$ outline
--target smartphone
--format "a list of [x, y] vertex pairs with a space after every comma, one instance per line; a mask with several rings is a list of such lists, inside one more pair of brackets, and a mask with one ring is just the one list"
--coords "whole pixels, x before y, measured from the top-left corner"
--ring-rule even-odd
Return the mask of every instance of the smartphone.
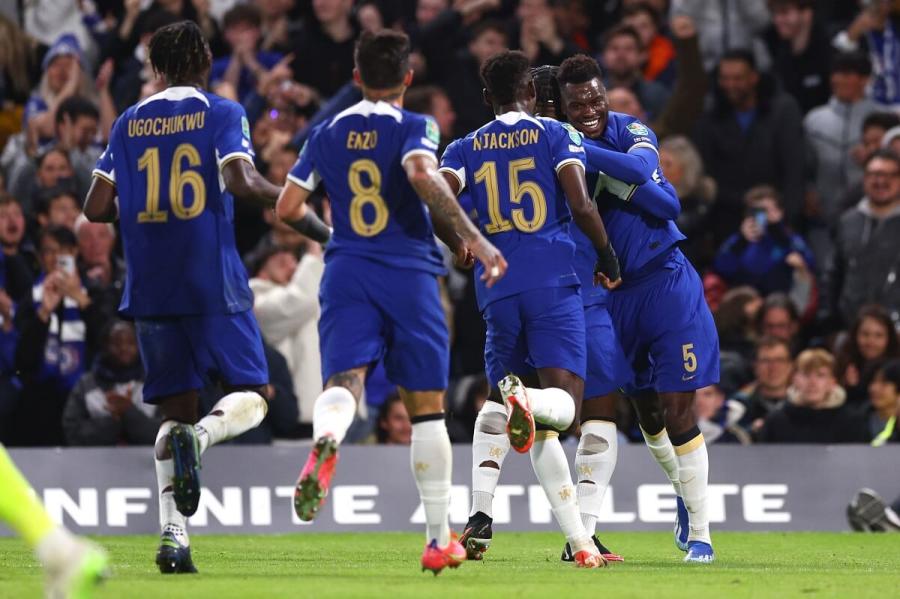
[[64, 254], [57, 257], [57, 267], [65, 273], [70, 275], [75, 273], [75, 257], [71, 255]]
[[759, 228], [763, 230], [767, 227], [767, 218], [766, 211], [762, 209], [758, 209], [753, 211], [753, 216], [756, 223]]

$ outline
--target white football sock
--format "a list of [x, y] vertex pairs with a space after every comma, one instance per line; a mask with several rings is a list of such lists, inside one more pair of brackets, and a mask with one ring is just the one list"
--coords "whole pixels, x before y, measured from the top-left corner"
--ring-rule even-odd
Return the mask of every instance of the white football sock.
[[583, 523], [588, 534], [594, 535], [603, 500], [616, 465], [617, 457], [617, 429], [615, 424], [607, 421], [592, 420], [581, 424], [581, 437], [576, 451], [575, 466], [577, 481], [577, 497]]
[[[510, 449], [510, 445], [506, 430], [507, 415], [505, 407], [501, 404], [486, 400], [476, 419], [473, 438], [472, 457], [472, 501], [470, 516], [480, 511], [492, 518], [492, 501], [498, 482], [503, 462]], [[491, 463], [496, 464], [496, 467], [482, 465]]]
[[230, 439], [258, 426], [264, 418], [267, 412], [267, 403], [261, 395], [254, 391], [239, 391], [224, 396], [215, 404], [210, 412], [195, 425], [202, 453], [211, 446]]
[[357, 409], [355, 397], [346, 387], [336, 386], [324, 390], [315, 401], [313, 417], [313, 438], [317, 441], [327, 435], [332, 436], [340, 445], [353, 421]]
[[[190, 544], [186, 529], [186, 518], [177, 510], [173, 493], [174, 463], [171, 457], [161, 461], [155, 453], [155, 466], [158, 486], [159, 514], [159, 520], [161, 532], [172, 532], [180, 543], [186, 546]], [[156, 440], [156, 446], [160, 445], [173, 427], [179, 423], [169, 420], [161, 424]]]
[[440, 547], [444, 547], [450, 542], [450, 532], [448, 519], [452, 466], [452, 449], [443, 416], [439, 419], [429, 420], [412, 424], [411, 461], [412, 470], [424, 509], [426, 521], [426, 543], [436, 538]]
[[700, 541], [711, 544], [707, 509], [708, 477], [709, 464], [707, 448], [702, 433], [698, 435], [683, 445], [675, 447], [677, 457], [679, 478], [682, 495], [686, 508], [689, 513], [690, 529], [687, 541]]
[[682, 496], [682, 492], [678, 472], [678, 463], [676, 457], [675, 450], [665, 428], [660, 432], [651, 436], [641, 428], [641, 430], [649, 451], [662, 469], [670, 481], [677, 495]]
[[575, 413], [575, 403], [570, 394], [562, 389], [550, 387], [545, 389], [527, 388], [526, 391], [533, 417], [536, 421], [559, 430], [564, 431], [570, 427], [574, 419]]
[[75, 536], [63, 526], [57, 526], [43, 537], [38, 543], [35, 548], [35, 554], [44, 567], [51, 571], [57, 571], [63, 567], [67, 560], [71, 558], [72, 553], [75, 549]]
[[538, 431], [530, 453], [533, 468], [551, 506], [551, 510], [567, 540], [570, 544], [574, 552], [593, 546], [592, 542], [581, 521], [575, 490], [571, 477], [566, 456], [555, 431]]

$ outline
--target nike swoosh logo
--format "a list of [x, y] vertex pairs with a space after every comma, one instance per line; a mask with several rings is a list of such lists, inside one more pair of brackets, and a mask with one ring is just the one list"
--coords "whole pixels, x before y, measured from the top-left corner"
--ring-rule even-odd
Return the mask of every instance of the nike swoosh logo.
[[682, 381], [689, 381], [696, 377], [696, 375], [687, 376], [687, 377], [683, 375], [682, 377]]

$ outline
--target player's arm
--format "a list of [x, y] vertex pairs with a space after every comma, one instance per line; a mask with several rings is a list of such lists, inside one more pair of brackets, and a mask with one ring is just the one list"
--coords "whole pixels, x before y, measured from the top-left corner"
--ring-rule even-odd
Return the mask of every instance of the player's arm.
[[591, 241], [597, 253], [597, 263], [595, 267], [596, 282], [601, 282], [606, 287], [611, 289], [621, 284], [621, 277], [619, 263], [613, 248], [609, 242], [605, 227], [594, 202], [589, 197], [582, 165], [577, 162], [568, 162], [559, 168], [557, 176], [565, 195], [576, 225]]
[[665, 220], [676, 220], [682, 208], [677, 196], [670, 184], [662, 185], [651, 179], [642, 184], [629, 186], [626, 194], [618, 196], [627, 203], [631, 203], [639, 209], [657, 218]]
[[92, 180], [91, 186], [86, 197], [83, 209], [83, 213], [88, 220], [92, 222], [114, 222], [118, 216], [118, 209], [115, 201], [116, 197], [116, 188], [114, 184], [108, 180], [100, 176], [95, 175]]
[[590, 171], [599, 171], [630, 184], [641, 184], [650, 180], [654, 172], [659, 167], [659, 156], [653, 147], [649, 143], [634, 146], [626, 153], [615, 151], [589, 144], [584, 145], [587, 162], [587, 166]]
[[[436, 158], [422, 153], [416, 153], [409, 156], [403, 163], [408, 180], [419, 196], [428, 206], [432, 214], [432, 218], [437, 220], [442, 231], [439, 235], [443, 241], [445, 237], [454, 244], [450, 230], [459, 237], [468, 249], [485, 266], [483, 278], [489, 288], [506, 273], [507, 264], [502, 254], [489, 242], [485, 239], [464, 212], [456, 199], [456, 193], [442, 174], [438, 173]], [[447, 244], [453, 249], [453, 245]]]

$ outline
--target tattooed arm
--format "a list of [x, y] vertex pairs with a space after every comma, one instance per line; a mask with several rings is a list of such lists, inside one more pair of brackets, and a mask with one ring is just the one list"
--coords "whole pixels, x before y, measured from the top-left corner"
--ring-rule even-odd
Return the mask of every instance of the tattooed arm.
[[507, 265], [503, 256], [492, 244], [485, 239], [463, 211], [456, 199], [454, 191], [442, 175], [438, 173], [435, 158], [421, 154], [413, 154], [403, 164], [410, 183], [421, 198], [429, 207], [434, 221], [439, 222], [442, 235], [447, 236], [450, 230], [458, 234], [464, 244], [485, 267], [483, 279], [489, 288], [505, 273]]

